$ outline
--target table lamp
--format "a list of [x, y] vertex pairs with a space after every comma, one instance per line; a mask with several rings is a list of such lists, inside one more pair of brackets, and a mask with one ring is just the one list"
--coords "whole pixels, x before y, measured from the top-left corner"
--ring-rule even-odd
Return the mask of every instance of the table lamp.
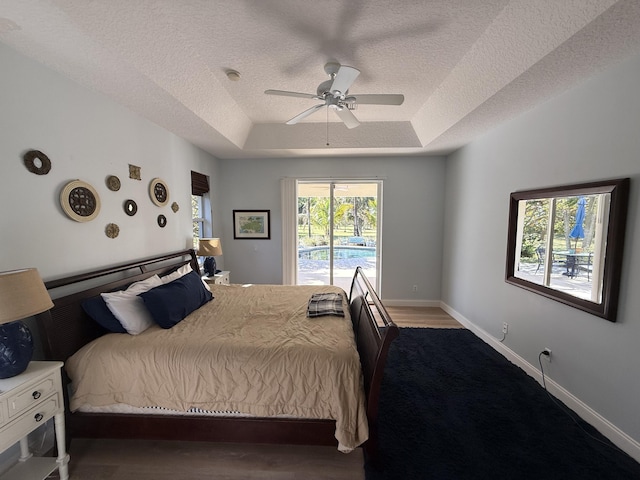
[[10, 378], [23, 372], [27, 367], [33, 355], [33, 341], [31, 333], [26, 324], [20, 320], [48, 310], [54, 306], [52, 301], [36, 268], [31, 268], [11, 271], [0, 272], [0, 378]]
[[214, 256], [222, 255], [221, 243], [219, 238], [200, 238], [198, 246], [198, 256], [206, 257], [203, 266], [205, 272], [207, 276], [212, 277], [215, 273], [219, 272], [216, 268], [216, 261]]

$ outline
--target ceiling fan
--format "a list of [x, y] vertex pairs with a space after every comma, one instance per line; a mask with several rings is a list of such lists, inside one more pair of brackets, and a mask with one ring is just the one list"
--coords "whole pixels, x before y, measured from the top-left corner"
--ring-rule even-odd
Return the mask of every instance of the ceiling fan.
[[277, 90], [266, 90], [264, 94], [315, 99], [323, 102], [308, 109], [290, 119], [286, 124], [293, 125], [325, 106], [335, 111], [338, 116], [344, 123], [347, 128], [355, 128], [361, 124], [352, 112], [358, 104], [391, 105], [401, 105], [404, 100], [403, 94], [350, 94], [349, 89], [360, 73], [359, 69], [331, 62], [325, 65], [324, 70], [331, 78], [321, 83], [318, 87], [315, 95], [311, 94]]

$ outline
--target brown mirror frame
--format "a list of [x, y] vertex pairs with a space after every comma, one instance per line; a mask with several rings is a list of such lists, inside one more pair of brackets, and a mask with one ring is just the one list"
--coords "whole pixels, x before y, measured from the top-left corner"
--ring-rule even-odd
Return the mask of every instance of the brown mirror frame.
[[[630, 178], [611, 180], [514, 192], [510, 196], [507, 252], [505, 281], [509, 283], [611, 321], [615, 323], [617, 313], [628, 203]], [[610, 193], [609, 219], [606, 236], [606, 245], [604, 249], [604, 265], [602, 277], [601, 303], [583, 299], [556, 289], [515, 276], [518, 227], [519, 202], [523, 200], [569, 197], [584, 195], [604, 194]]]

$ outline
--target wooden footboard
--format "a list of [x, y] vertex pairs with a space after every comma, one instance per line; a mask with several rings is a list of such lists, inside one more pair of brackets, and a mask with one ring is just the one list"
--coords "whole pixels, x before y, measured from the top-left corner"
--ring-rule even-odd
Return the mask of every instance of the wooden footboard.
[[[318, 445], [338, 445], [335, 436], [335, 420], [276, 419], [197, 416], [151, 415], [92, 413], [69, 413], [67, 398], [68, 437], [164, 439], [205, 441]], [[83, 300], [101, 293], [123, 288], [132, 283], [156, 274], [164, 275], [188, 263], [199, 273], [196, 255], [192, 249], [177, 252], [46, 282], [54, 301], [54, 309], [37, 316], [46, 359], [65, 361], [84, 345], [106, 333], [99, 325], [87, 316], [81, 306]], [[377, 421], [379, 392], [389, 345], [398, 334], [398, 330], [360, 268], [354, 274], [349, 301], [355, 336], [361, 360], [367, 401], [367, 415], [370, 425], [370, 438], [364, 446], [368, 454], [374, 456], [377, 448]], [[379, 327], [376, 317], [381, 320]]]
[[379, 397], [387, 356], [391, 342], [399, 335], [399, 329], [392, 320], [374, 289], [366, 277], [361, 267], [357, 267], [353, 279], [349, 297], [350, 310], [359, 353], [362, 366], [365, 390], [367, 397], [367, 416], [369, 424], [370, 436], [364, 447], [367, 454], [372, 459], [377, 456], [378, 442], [378, 427]]

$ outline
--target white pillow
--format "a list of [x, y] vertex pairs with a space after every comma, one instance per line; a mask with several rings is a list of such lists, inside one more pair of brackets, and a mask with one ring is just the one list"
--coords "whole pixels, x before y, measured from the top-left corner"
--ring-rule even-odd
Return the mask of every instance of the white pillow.
[[142, 298], [137, 296], [164, 283], [157, 274], [142, 281], [134, 283], [128, 287], [126, 291], [121, 291], [101, 294], [109, 309], [129, 334], [136, 335], [142, 332], [154, 324], [151, 314], [145, 306]]
[[182, 277], [193, 270], [190, 264], [186, 264], [181, 267], [175, 271], [167, 275], [160, 277], [163, 284], [165, 284]]
[[[170, 274], [160, 277], [163, 284], [165, 284], [175, 280], [189, 273], [193, 270], [190, 264], [186, 264], [175, 271]], [[202, 282], [205, 287], [208, 291], [212, 291], [205, 280], [201, 278]]]

